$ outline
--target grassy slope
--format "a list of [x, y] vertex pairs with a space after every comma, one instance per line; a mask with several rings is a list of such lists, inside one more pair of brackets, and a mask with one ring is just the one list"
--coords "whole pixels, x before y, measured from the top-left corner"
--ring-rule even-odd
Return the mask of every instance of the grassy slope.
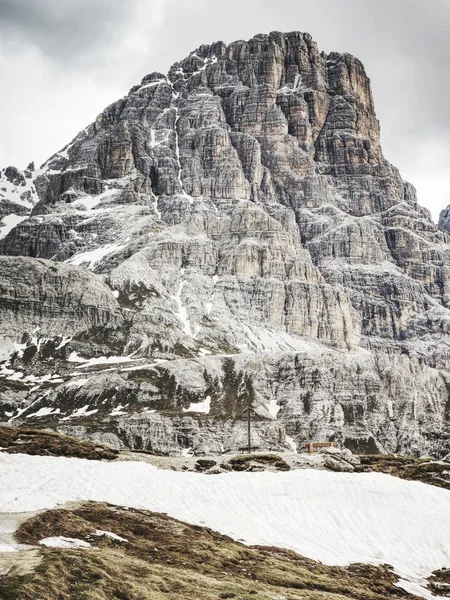
[[[168, 600], [212, 600], [231, 598], [238, 600], [344, 600], [380, 600], [390, 598], [414, 598], [394, 585], [396, 578], [388, 568], [354, 564], [347, 568], [327, 567], [289, 551], [266, 547], [247, 547], [209, 529], [189, 525], [160, 514], [90, 503], [73, 510], [51, 510], [31, 518], [20, 526], [16, 538], [23, 543], [35, 544], [45, 537], [59, 535], [84, 539], [96, 547], [85, 550], [72, 550], [41, 548], [42, 561], [33, 573], [20, 577], [12, 575], [0, 578], [0, 598], [7, 600]], [[126, 543], [92, 536], [96, 529], [113, 532], [126, 539]]]
[[385, 455], [366, 455], [361, 457], [361, 465], [368, 470], [386, 473], [403, 479], [419, 481], [449, 490], [450, 490], [450, 461], [439, 461], [423, 458], [419, 458]]
[[117, 452], [98, 444], [43, 430], [33, 428], [0, 426], [0, 446], [3, 452], [12, 453], [23, 453], [32, 455], [55, 456], [61, 456], [81, 458], [96, 460], [113, 460], [117, 458]]

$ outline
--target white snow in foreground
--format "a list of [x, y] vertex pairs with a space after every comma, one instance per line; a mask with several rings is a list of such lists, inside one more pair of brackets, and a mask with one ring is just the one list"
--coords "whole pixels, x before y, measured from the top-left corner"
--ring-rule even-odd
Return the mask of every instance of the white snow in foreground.
[[59, 536], [57, 537], [50, 537], [40, 540], [39, 544], [43, 545], [47, 547], [58, 548], [90, 548], [91, 546], [89, 543], [79, 539]]
[[13, 513], [46, 509], [69, 502], [91, 500], [167, 513], [171, 516], [194, 524], [207, 526], [248, 544], [262, 544], [290, 548], [303, 555], [330, 565], [344, 565], [354, 562], [391, 564], [406, 583], [401, 585], [431, 599], [431, 594], [424, 589], [422, 579], [435, 570], [450, 565], [450, 493], [446, 490], [377, 473], [350, 474], [311, 470], [298, 470], [287, 472], [228, 473], [215, 476], [162, 470], [144, 463], [123, 462], [111, 463], [75, 459], [0, 454], [0, 512]]
[[205, 400], [195, 403], [191, 403], [187, 409], [183, 409], [183, 412], [192, 412], [209, 414], [210, 410], [211, 400], [211, 396], [206, 396]]

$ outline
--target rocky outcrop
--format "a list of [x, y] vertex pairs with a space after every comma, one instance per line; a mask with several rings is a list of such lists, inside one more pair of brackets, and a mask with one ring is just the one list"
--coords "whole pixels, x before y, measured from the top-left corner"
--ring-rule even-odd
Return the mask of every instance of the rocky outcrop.
[[449, 234], [450, 234], [450, 206], [448, 206], [448, 207], [441, 211], [438, 224], [438, 229], [443, 232]]
[[[89, 435], [114, 435], [120, 443], [172, 454], [191, 447], [198, 453], [237, 449], [246, 424], [235, 421], [250, 400], [259, 418], [255, 428], [261, 449], [288, 447], [308, 439], [335, 439], [355, 450], [446, 454], [449, 450], [450, 278], [450, 248], [442, 214], [439, 231], [417, 201], [415, 190], [383, 156], [369, 80], [361, 63], [349, 54], [322, 54], [308, 34], [275, 32], [226, 45], [222, 42], [202, 47], [171, 67], [168, 74], [152, 73], [108, 109], [32, 176], [38, 199], [28, 219], [24, 219], [0, 240], [0, 253], [7, 255], [6, 273], [17, 273], [22, 260], [40, 272], [36, 287], [49, 290], [51, 309], [32, 309], [24, 293], [27, 317], [9, 318], [5, 334], [13, 341], [39, 325], [41, 337], [64, 336], [76, 324], [73, 337], [64, 345], [66, 360], [56, 349], [34, 353], [31, 361], [10, 353], [5, 382], [19, 371], [28, 377], [51, 367], [64, 381], [48, 386], [45, 404], [34, 404], [43, 387], [32, 393], [24, 386], [14, 400], [8, 383], [4, 391], [4, 411], [14, 416], [20, 396], [21, 418], [78, 421]], [[8, 291], [2, 305], [22, 313], [22, 303]], [[76, 386], [75, 368], [89, 374], [89, 383]], [[89, 295], [87, 313], [73, 286]], [[70, 301], [54, 289], [64, 280]], [[80, 361], [74, 368], [66, 359], [74, 353]], [[9, 171], [8, 180], [20, 185], [20, 177]], [[51, 267], [67, 269], [56, 280]], [[203, 416], [188, 407], [202, 406]]]
[[6, 331], [8, 336], [17, 340], [26, 332], [42, 332], [47, 336], [71, 336], [97, 328], [120, 323], [120, 313], [118, 305], [110, 289], [97, 278], [78, 267], [41, 260], [34, 260], [24, 257], [15, 258], [0, 256], [0, 310], [3, 335]]

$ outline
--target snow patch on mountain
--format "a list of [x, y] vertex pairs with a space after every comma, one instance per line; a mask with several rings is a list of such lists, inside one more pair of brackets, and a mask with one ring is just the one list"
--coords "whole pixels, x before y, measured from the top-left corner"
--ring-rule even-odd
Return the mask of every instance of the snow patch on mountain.
[[29, 216], [22, 216], [15, 214], [10, 214], [2, 218], [2, 222], [0, 224], [4, 224], [0, 228], [0, 239], [4, 238], [11, 230], [28, 217]]
[[79, 266], [84, 265], [90, 270], [92, 270], [98, 262], [102, 261], [106, 256], [117, 253], [125, 248], [128, 244], [111, 243], [104, 246], [88, 251], [77, 254], [66, 261], [71, 264]]
[[79, 549], [80, 548], [84, 549], [92, 547], [89, 543], [79, 539], [60, 536], [55, 536], [42, 539], [39, 543], [44, 546], [52, 548], [61, 548], [70, 549], [75, 548]]
[[209, 414], [210, 410], [211, 401], [211, 397], [207, 396], [204, 401], [200, 401], [196, 403], [191, 403], [188, 408], [184, 409], [183, 408], [183, 412], [193, 412]]

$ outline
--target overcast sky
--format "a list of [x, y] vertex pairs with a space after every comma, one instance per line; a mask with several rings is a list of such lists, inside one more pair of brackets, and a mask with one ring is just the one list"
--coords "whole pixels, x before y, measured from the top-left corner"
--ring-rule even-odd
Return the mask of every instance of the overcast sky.
[[435, 218], [443, 207], [450, 203], [450, 35], [450, 0], [61, 0], [0, 0], [0, 168], [12, 164], [22, 168], [34, 159], [38, 165], [67, 143], [107, 105], [122, 96], [148, 72], [168, 70], [169, 66], [203, 43], [248, 39], [257, 33], [298, 30], [309, 32], [324, 51], [350, 52], [362, 60], [372, 81], [377, 114], [381, 122], [382, 140], [385, 156], [401, 170], [402, 175], [418, 188], [420, 202], [430, 208]]

